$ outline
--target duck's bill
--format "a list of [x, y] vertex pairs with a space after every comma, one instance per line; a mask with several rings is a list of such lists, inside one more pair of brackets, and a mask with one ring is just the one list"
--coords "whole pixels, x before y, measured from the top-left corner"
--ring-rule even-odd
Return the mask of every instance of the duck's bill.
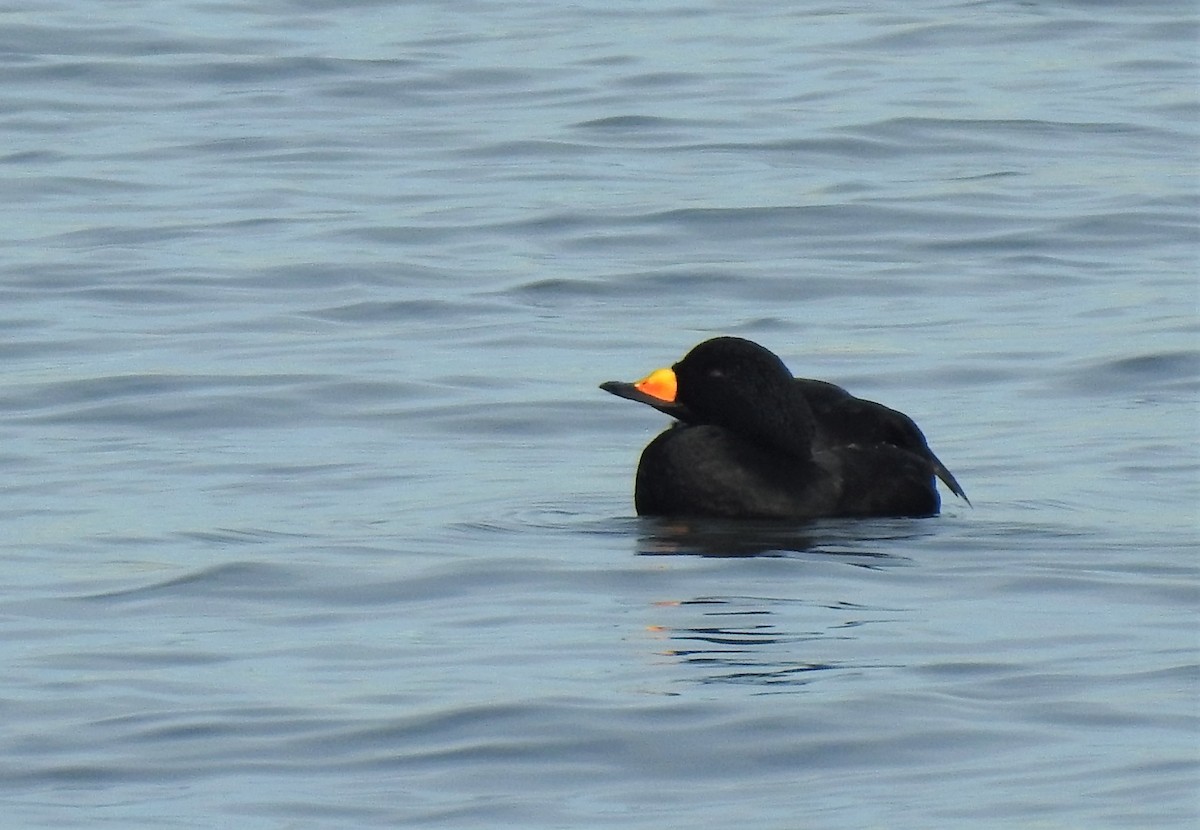
[[645, 378], [633, 383], [618, 381], [610, 381], [600, 384], [601, 389], [622, 398], [650, 406], [670, 416], [683, 420], [689, 420], [686, 408], [675, 400], [675, 390], [674, 374], [669, 370], [658, 370]]
[[669, 411], [674, 408], [678, 408], [679, 404], [672, 400], [667, 400], [644, 391], [635, 383], [616, 381], [608, 381], [599, 385], [601, 389], [622, 398], [649, 405], [664, 411]]

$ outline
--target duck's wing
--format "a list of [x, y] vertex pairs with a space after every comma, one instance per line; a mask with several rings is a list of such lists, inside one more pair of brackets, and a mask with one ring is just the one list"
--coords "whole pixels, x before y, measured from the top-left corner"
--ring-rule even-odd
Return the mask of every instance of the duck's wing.
[[850, 446], [891, 445], [912, 453], [925, 460], [934, 474], [957, 496], [970, 504], [968, 497], [953, 475], [931, 450], [925, 437], [913, 420], [905, 414], [876, 402], [856, 397], [841, 387], [824, 381], [799, 378], [795, 379], [812, 411], [816, 427], [815, 441], [819, 445], [829, 449]]

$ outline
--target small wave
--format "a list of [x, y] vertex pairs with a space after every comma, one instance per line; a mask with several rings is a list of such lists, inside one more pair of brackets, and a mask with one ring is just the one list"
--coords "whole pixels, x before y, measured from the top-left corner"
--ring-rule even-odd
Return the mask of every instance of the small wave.
[[133, 600], [164, 595], [196, 596], [203, 595], [259, 594], [265, 589], [277, 590], [281, 587], [296, 585], [296, 580], [287, 568], [258, 562], [229, 562], [201, 569], [146, 585], [82, 596], [77, 599], [89, 601], [110, 600]]

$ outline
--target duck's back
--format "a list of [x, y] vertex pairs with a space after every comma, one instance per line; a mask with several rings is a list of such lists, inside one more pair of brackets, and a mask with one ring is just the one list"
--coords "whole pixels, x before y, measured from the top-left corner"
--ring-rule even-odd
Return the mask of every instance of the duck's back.
[[795, 379], [811, 408], [816, 426], [816, 440], [827, 446], [890, 444], [920, 454], [928, 451], [927, 441], [913, 420], [903, 413], [876, 402], [856, 397], [841, 387], [828, 382], [809, 379]]
[[825, 381], [797, 378], [795, 382], [809, 404], [815, 425], [814, 444], [816, 449], [833, 449], [845, 447], [862, 447], [889, 446], [901, 449], [924, 460], [927, 469], [937, 475], [954, 494], [966, 500], [966, 494], [955, 478], [930, 448], [924, 434], [913, 420], [904, 413], [873, 401], [856, 397], [841, 387]]

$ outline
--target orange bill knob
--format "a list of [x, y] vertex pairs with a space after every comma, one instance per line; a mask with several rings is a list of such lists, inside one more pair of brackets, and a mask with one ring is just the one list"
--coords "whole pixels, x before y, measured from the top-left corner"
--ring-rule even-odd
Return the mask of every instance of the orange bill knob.
[[665, 402], [670, 403], [675, 402], [677, 391], [677, 382], [675, 374], [671, 368], [663, 368], [655, 371], [633, 385], [637, 389], [643, 393]]

